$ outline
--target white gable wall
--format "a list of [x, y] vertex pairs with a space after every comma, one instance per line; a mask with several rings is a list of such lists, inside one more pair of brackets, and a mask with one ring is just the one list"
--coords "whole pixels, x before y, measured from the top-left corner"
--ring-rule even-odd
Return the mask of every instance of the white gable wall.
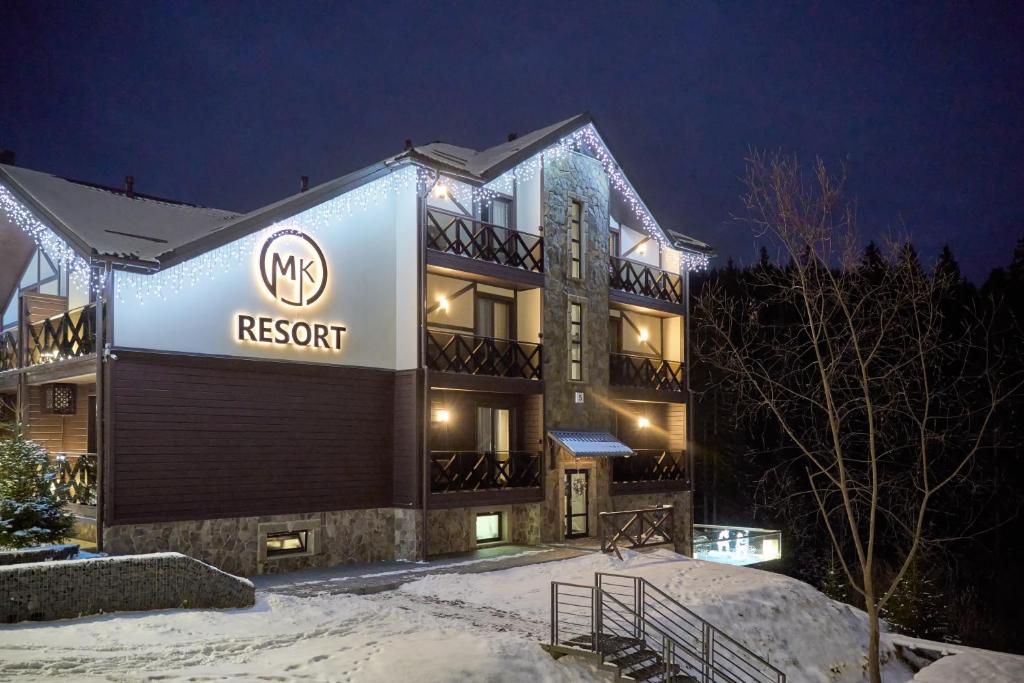
[[[150, 294], [140, 301], [125, 280], [135, 276], [115, 272], [115, 301], [113, 343], [116, 347], [162, 351], [323, 363], [377, 368], [404, 369], [416, 367], [417, 332], [416, 201], [415, 187], [410, 184], [382, 194], [382, 198], [309, 232], [323, 250], [328, 266], [328, 281], [323, 297], [309, 306], [295, 307], [274, 300], [263, 284], [259, 268], [260, 249], [274, 230], [262, 230], [250, 252], [224, 272], [217, 272], [212, 279], [185, 286], [181, 292], [168, 294], [166, 300]], [[340, 352], [294, 345], [239, 342], [237, 316], [241, 314], [346, 326]], [[302, 220], [279, 222], [275, 228], [292, 227], [303, 229]]]

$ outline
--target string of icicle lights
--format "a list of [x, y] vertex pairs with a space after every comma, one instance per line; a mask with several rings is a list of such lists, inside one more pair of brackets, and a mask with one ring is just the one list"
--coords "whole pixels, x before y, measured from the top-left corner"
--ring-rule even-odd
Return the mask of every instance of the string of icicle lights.
[[94, 291], [100, 292], [104, 284], [102, 270], [90, 268], [89, 261], [80, 255], [64, 240], [37, 219], [30, 209], [23, 205], [4, 185], [0, 184], [0, 209], [9, 221], [18, 226], [32, 239], [38, 249], [45, 253], [53, 265], [66, 271], [73, 282], [80, 287], [92, 287]]
[[[470, 207], [474, 202], [487, 205], [497, 196], [512, 194], [514, 184], [529, 182], [539, 173], [545, 162], [559, 161], [575, 151], [588, 153], [602, 164], [612, 186], [622, 197], [644, 232], [665, 248], [674, 248], [666, 239], [655, 220], [617, 164], [594, 127], [588, 124], [483, 186], [477, 187], [441, 176], [434, 170], [417, 166], [406, 167], [283, 221], [181, 263], [153, 273], [118, 271], [116, 289], [118, 298], [133, 297], [144, 303], [149, 298], [163, 299], [222, 274], [249, 260], [254, 250], [270, 234], [283, 227], [299, 229], [314, 235], [335, 224], [339, 218], [349, 216], [413, 186], [423, 194], [440, 183], [444, 185], [460, 203]], [[98, 292], [104, 285], [100, 269], [94, 269], [63, 240], [44, 225], [0, 184], [0, 206], [11, 221], [20, 226], [55, 263], [65, 267], [78, 284], [86, 283]], [[680, 254], [681, 266], [694, 271], [706, 268], [709, 263], [708, 255], [684, 250]]]

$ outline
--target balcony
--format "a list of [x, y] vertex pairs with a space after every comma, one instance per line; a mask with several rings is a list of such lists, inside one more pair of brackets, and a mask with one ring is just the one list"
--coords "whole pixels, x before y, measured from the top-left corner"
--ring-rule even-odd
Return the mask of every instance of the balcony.
[[682, 307], [685, 302], [681, 276], [634, 261], [610, 256], [610, 287], [616, 290]]
[[539, 274], [543, 273], [543, 241], [541, 237], [501, 226], [475, 220], [469, 217], [436, 209], [429, 209], [426, 214], [425, 235], [427, 249], [443, 253]]
[[610, 384], [613, 386], [673, 393], [683, 395], [686, 389], [684, 378], [683, 363], [648, 357], [616, 353], [611, 353], [610, 358]]
[[431, 493], [451, 493], [504, 490], [509, 489], [537, 488], [541, 487], [541, 454], [537, 452], [511, 451], [495, 452], [456, 451], [431, 451]]
[[63, 489], [58, 496], [63, 502], [74, 505], [96, 506], [96, 472], [97, 458], [96, 454], [88, 453], [82, 454], [56, 453], [54, 457], [57, 473], [57, 482]]
[[[88, 355], [95, 352], [95, 333], [96, 311], [95, 304], [90, 304], [85, 306], [53, 316], [27, 326], [27, 337], [24, 352], [24, 362], [26, 367], [70, 359]], [[11, 370], [20, 367], [19, 341], [17, 332], [5, 332], [0, 338], [0, 371]]]
[[612, 484], [645, 484], [658, 483], [674, 490], [686, 490], [690, 488], [690, 478], [688, 460], [684, 451], [674, 451], [658, 449], [635, 449], [636, 455], [613, 459]]
[[426, 335], [426, 365], [430, 370], [471, 375], [532, 380], [540, 380], [542, 371], [542, 345], [512, 340], [494, 338], [443, 330], [429, 329]]

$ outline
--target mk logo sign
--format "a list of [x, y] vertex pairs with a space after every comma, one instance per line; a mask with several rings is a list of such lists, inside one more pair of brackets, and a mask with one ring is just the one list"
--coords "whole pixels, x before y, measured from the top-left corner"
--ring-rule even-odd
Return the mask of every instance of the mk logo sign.
[[328, 273], [326, 260], [320, 246], [308, 235], [295, 229], [284, 229], [275, 233], [265, 242], [260, 255], [260, 270], [263, 282], [268, 291], [277, 300], [290, 306], [307, 306], [317, 301], [326, 289]]

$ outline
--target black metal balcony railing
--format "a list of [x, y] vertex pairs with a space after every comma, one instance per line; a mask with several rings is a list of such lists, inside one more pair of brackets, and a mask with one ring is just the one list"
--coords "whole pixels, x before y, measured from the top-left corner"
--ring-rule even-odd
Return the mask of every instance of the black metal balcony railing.
[[96, 468], [97, 458], [96, 454], [77, 454], [59, 453], [54, 456], [58, 476], [57, 482], [65, 487], [60, 497], [67, 503], [92, 506], [96, 504]]
[[427, 330], [426, 359], [427, 367], [433, 370], [466, 374], [540, 380], [542, 371], [542, 347], [538, 344], [438, 330]]
[[537, 452], [507, 451], [502, 452], [450, 451], [431, 451], [431, 492], [444, 493], [536, 487], [541, 486], [541, 454]]
[[539, 273], [543, 273], [543, 241], [541, 237], [501, 226], [483, 222], [464, 216], [430, 208], [426, 215], [426, 247], [430, 249]]
[[95, 351], [95, 330], [96, 310], [94, 303], [56, 315], [27, 327], [26, 365], [33, 365], [57, 361], [86, 355]]
[[689, 471], [685, 452], [654, 449], [636, 449], [636, 455], [627, 457], [613, 458], [613, 483], [668, 482], [685, 482], [689, 487]]
[[610, 358], [610, 385], [652, 389], [662, 391], [685, 392], [684, 367], [678, 362], [627, 354], [611, 353]]
[[638, 295], [657, 299], [681, 306], [684, 302], [682, 278], [678, 275], [657, 268], [633, 261], [616, 257], [610, 257], [610, 288]]
[[16, 332], [11, 331], [0, 334], [0, 372], [14, 369], [18, 367], [18, 340]]

